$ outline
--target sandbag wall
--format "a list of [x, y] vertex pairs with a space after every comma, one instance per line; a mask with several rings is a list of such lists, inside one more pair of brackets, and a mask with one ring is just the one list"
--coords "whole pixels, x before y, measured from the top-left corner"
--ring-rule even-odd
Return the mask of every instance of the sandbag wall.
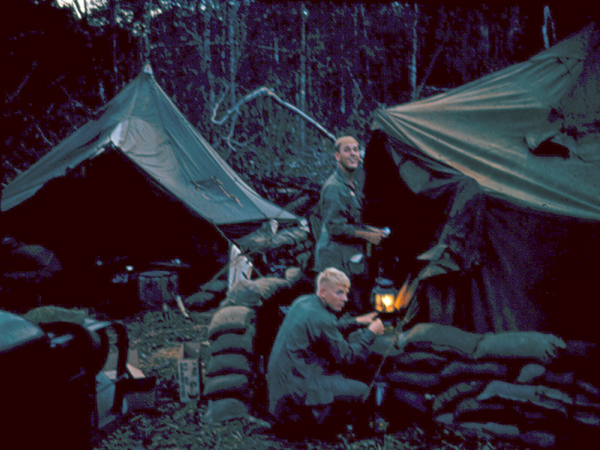
[[255, 329], [255, 311], [247, 306], [226, 306], [219, 309], [212, 318], [208, 331], [208, 337], [210, 348], [210, 357], [204, 369], [203, 378], [204, 385], [203, 396], [211, 401], [209, 412], [212, 420], [216, 420], [214, 415], [219, 415], [218, 420], [223, 420], [223, 414], [233, 417], [242, 416], [248, 412], [247, 404], [251, 400], [254, 369], [256, 362], [253, 357], [253, 352]]
[[564, 438], [564, 433], [577, 427], [596, 434], [600, 428], [600, 390], [595, 386], [593, 369], [588, 366], [588, 347], [579, 343], [567, 343], [553, 335], [535, 332], [514, 332], [479, 334], [466, 332], [453, 327], [435, 324], [419, 324], [406, 332], [398, 334], [389, 346], [383, 342], [391, 340], [391, 335], [381, 340], [377, 352], [388, 355], [381, 375], [387, 386], [387, 393], [384, 407], [387, 416], [394, 420], [411, 420], [417, 412], [423, 417], [478, 436], [512, 439], [540, 447], [552, 447]]
[[[261, 324], [257, 313], [261, 308], [266, 309], [278, 294], [291, 288], [291, 283], [297, 279], [298, 274], [288, 269], [285, 279], [273, 277], [265, 277], [254, 280], [240, 280], [233, 286], [219, 306], [210, 323], [207, 336], [210, 348], [210, 357], [205, 366], [203, 376], [204, 385], [203, 396], [209, 400], [209, 407], [205, 419], [218, 422], [247, 416], [257, 398], [265, 396], [264, 392], [257, 394], [257, 389], [264, 389], [265, 358], [261, 350], [261, 335], [256, 331]], [[270, 327], [277, 331], [277, 324], [270, 322]]]

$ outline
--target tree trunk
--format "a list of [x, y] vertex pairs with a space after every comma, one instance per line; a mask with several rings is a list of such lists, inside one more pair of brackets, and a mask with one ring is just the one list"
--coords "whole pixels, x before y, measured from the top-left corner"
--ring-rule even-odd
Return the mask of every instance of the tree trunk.
[[152, 8], [152, 0], [148, 0], [148, 1], [145, 5], [145, 28], [143, 36], [144, 36], [144, 51], [143, 62], [149, 60], [150, 52], [150, 40]]
[[[299, 107], [302, 112], [306, 112], [306, 35], [306, 24], [308, 12], [305, 8], [304, 2], [301, 2], [300, 12], [302, 20], [301, 39], [301, 52], [300, 59], [301, 63], [300, 80], [300, 96]], [[306, 130], [304, 121], [299, 120], [300, 136], [300, 148], [304, 150], [306, 142]]]
[[410, 70], [411, 96], [412, 100], [416, 100], [418, 98], [417, 79], [417, 65], [418, 43], [418, 7], [417, 3], [414, 3], [414, 10], [413, 31], [413, 49], [411, 61]]
[[110, 0], [109, 4], [110, 20], [112, 43], [112, 60], [111, 87], [111, 98], [115, 96], [118, 91], [118, 79], [117, 58], [116, 54], [117, 50], [117, 32], [116, 9], [119, 0]]
[[230, 75], [230, 87], [231, 105], [235, 104], [236, 100], [235, 84], [236, 66], [236, 58], [235, 35], [235, 25], [238, 6], [239, 6], [235, 0], [230, 3], [231, 5], [230, 17], [229, 26], [229, 35], [230, 57], [230, 65], [229, 69]]
[[211, 19], [212, 9], [208, 3], [203, 13], [204, 28], [203, 35], [203, 51], [202, 66], [207, 75], [209, 87], [209, 103], [211, 110], [214, 106], [216, 101], [214, 75], [212, 71], [211, 39]]
[[211, 40], [210, 30], [211, 32], [210, 23], [210, 19], [211, 13], [208, 4], [203, 13], [204, 28], [203, 35], [203, 55], [202, 62], [203, 68], [207, 73], [210, 72], [211, 54]]

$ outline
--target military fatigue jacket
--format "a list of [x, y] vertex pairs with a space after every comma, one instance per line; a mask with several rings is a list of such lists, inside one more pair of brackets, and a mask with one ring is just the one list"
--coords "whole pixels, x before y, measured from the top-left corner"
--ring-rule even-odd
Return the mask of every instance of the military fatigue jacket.
[[278, 417], [280, 406], [287, 397], [292, 397], [294, 404], [310, 406], [330, 404], [334, 401], [331, 385], [333, 378], [329, 375], [339, 375], [334, 379], [339, 383], [344, 370], [356, 363], [364, 360], [369, 354], [369, 347], [375, 339], [375, 333], [364, 327], [352, 333], [351, 342], [347, 341], [340, 330], [356, 324], [356, 320], [352, 318], [338, 320], [334, 314], [316, 294], [300, 296], [293, 302], [280, 328], [273, 346], [268, 365], [267, 381], [269, 394], [269, 411]]
[[364, 228], [362, 220], [363, 186], [364, 178], [362, 168], [359, 168], [354, 180], [355, 188], [350, 184], [339, 165], [333, 174], [328, 178], [321, 191], [319, 209], [322, 221], [320, 235], [316, 245], [315, 256], [315, 269], [318, 273], [328, 267], [335, 267], [348, 275], [359, 274], [364, 271], [364, 256], [360, 263], [353, 263], [349, 260], [356, 254], [364, 253], [365, 240], [355, 237], [355, 228]]

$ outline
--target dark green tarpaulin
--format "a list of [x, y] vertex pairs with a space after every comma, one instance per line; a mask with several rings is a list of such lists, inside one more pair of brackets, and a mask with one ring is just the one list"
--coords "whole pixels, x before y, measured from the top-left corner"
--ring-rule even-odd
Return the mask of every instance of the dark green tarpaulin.
[[367, 221], [392, 228], [392, 235], [384, 246], [392, 277], [400, 283], [409, 271], [422, 279], [418, 295], [423, 320], [460, 326], [475, 331], [535, 330], [555, 332], [567, 336], [597, 340], [595, 318], [585, 312], [595, 293], [596, 260], [600, 245], [600, 127], [598, 123], [600, 82], [599, 37], [593, 25], [576, 35], [530, 59], [463, 86], [426, 99], [378, 111], [373, 122], [374, 132], [366, 154]]
[[201, 217], [216, 225], [258, 222], [273, 219], [283, 222], [297, 220], [296, 216], [285, 211], [262, 198], [244, 182], [220, 157], [210, 145], [182, 114], [155, 81], [149, 64], [145, 69], [112, 100], [106, 105], [100, 117], [87, 123], [63, 141], [6, 187], [2, 196], [2, 211], [7, 211], [34, 195], [46, 182], [60, 176], [87, 160], [91, 160], [102, 153], [106, 144], [111, 144], [142, 169], [146, 175]]
[[95, 262], [127, 258], [141, 271], [149, 262], [179, 259], [192, 267], [183, 274], [195, 283], [207, 280], [226, 263], [229, 241], [248, 234], [274, 218], [283, 227], [296, 224], [297, 217], [262, 198], [233, 171], [182, 114], [156, 82], [148, 64], [144, 70], [99, 112], [96, 119], [90, 121], [60, 143], [3, 189], [1, 202], [3, 232], [11, 234], [26, 242], [42, 245], [54, 252], [62, 263], [69, 283], [81, 285], [81, 291], [69, 287], [74, 295], [89, 295], [89, 278], [100, 269]]

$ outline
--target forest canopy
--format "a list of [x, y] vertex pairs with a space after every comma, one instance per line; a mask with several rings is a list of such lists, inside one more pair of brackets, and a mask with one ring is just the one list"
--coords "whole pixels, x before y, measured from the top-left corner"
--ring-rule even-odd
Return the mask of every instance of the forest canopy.
[[[265, 182], [274, 179], [306, 179], [319, 185], [331, 170], [330, 136], [349, 132], [365, 143], [369, 140], [370, 115], [377, 109], [440, 93], [525, 59], [579, 30], [595, 18], [588, 12], [567, 7], [564, 3], [519, 5], [500, 2], [477, 4], [454, 2], [331, 2], [235, 0], [224, 1], [200, 0], [21, 0], [6, 14], [2, 34], [6, 70], [4, 80], [5, 104], [3, 119], [2, 183], [7, 183], [80, 126], [96, 116], [96, 111], [138, 74], [146, 60], [150, 62], [157, 80], [181, 111], [234, 169], [262, 194], [279, 203], [274, 192], [265, 192]], [[280, 98], [281, 103], [266, 95], [257, 95], [249, 102], [240, 101], [263, 86]], [[298, 112], [315, 120], [329, 135], [306, 120]]]

